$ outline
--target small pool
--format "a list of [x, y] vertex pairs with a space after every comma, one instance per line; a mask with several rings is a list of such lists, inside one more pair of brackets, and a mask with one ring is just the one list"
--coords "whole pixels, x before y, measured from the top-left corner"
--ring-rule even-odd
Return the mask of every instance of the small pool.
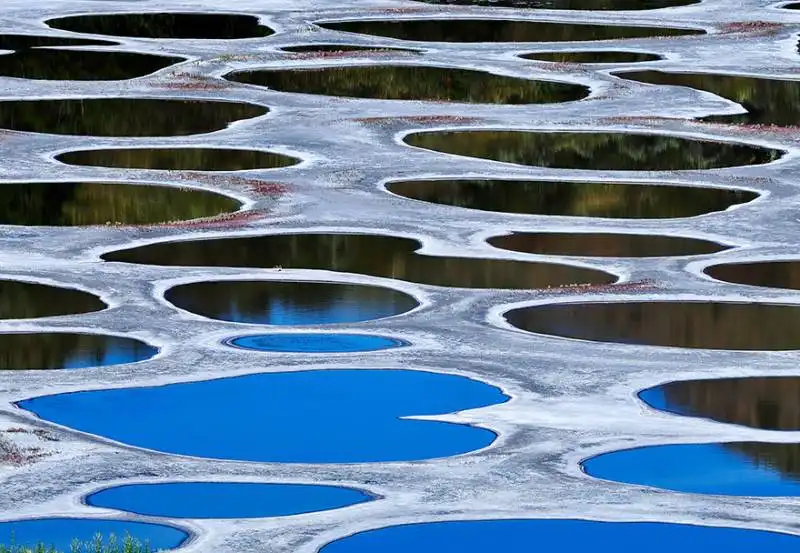
[[652, 61], [663, 59], [661, 55], [649, 53], [632, 51], [590, 50], [585, 50], [581, 51], [538, 52], [519, 56], [524, 59], [562, 63], [595, 64], [628, 63], [636, 63]]
[[648, 553], [707, 553], [711, 551], [724, 551], [728, 553], [749, 553], [760, 550], [792, 550], [800, 545], [800, 538], [793, 535], [758, 530], [653, 522], [604, 522], [584, 520], [544, 519], [507, 519], [434, 522], [392, 526], [360, 532], [329, 543], [321, 548], [320, 553], [452, 553], [484, 553], [491, 552], [530, 553], [534, 551], [555, 551], [567, 553], [626, 551], [631, 543], [646, 543]]
[[190, 536], [184, 531], [172, 526], [150, 523], [108, 519], [72, 518], [41, 518], [4, 522], [0, 522], [0, 547], [14, 545], [21, 548], [33, 548], [37, 543], [53, 547], [61, 553], [71, 552], [71, 545], [75, 539], [81, 542], [80, 553], [95, 553], [94, 542], [96, 535], [101, 535], [103, 544], [107, 544], [112, 534], [120, 544], [127, 535], [141, 543], [148, 542], [153, 551], [173, 549], [181, 546]]
[[713, 278], [724, 282], [769, 288], [800, 290], [800, 261], [794, 260], [764, 260], [748, 263], [724, 263], [707, 267], [704, 272]]
[[274, 334], [266, 334], [242, 336], [226, 340], [226, 344], [239, 348], [258, 351], [296, 353], [346, 353], [378, 351], [397, 348], [409, 345], [406, 341], [390, 337], [362, 334], [322, 333], [278, 333]]
[[0, 55], [0, 76], [40, 80], [69, 80], [92, 81], [97, 80], [106, 81], [131, 79], [145, 76], [167, 67], [186, 60], [182, 58], [118, 51], [88, 51], [39, 48], [18, 51]]
[[597, 478], [688, 493], [746, 496], [800, 496], [800, 444], [756, 442], [731, 442], [724, 443], [660, 445], [615, 451], [596, 456], [584, 461], [582, 465], [586, 473]]
[[151, 358], [158, 353], [159, 349], [136, 339], [100, 334], [89, 334], [62, 332], [27, 332], [23, 333], [0, 333], [0, 370], [78, 369], [138, 362]]
[[299, 159], [289, 156], [268, 151], [214, 148], [122, 148], [83, 150], [70, 151], [57, 155], [56, 159], [66, 164], [118, 168], [147, 169], [182, 171], [233, 171], [287, 167], [300, 163]]
[[122, 13], [94, 14], [71, 16], [47, 20], [46, 24], [53, 28], [80, 33], [142, 38], [230, 40], [263, 37], [273, 34], [271, 29], [261, 25], [257, 17], [248, 15], [216, 13], [180, 12], [154, 12], [150, 13]]
[[358, 489], [323, 485], [229, 482], [170, 482], [164, 483], [122, 485], [105, 489], [87, 496], [86, 503], [92, 506], [119, 510], [149, 516], [176, 518], [207, 519], [230, 519], [287, 516], [341, 508], [373, 500], [374, 497]]
[[29, 282], [9, 280], [0, 280], [0, 296], [3, 300], [0, 304], [0, 319], [21, 319], [82, 314], [104, 310], [108, 307], [100, 298], [90, 293], [74, 289]]
[[[413, 417], [445, 414], [503, 403], [510, 398], [497, 387], [457, 375], [410, 370], [330, 369], [260, 374], [162, 386], [100, 390], [51, 395], [21, 401], [18, 405], [45, 420], [126, 444], [172, 454], [243, 461], [286, 463], [353, 463], [406, 461], [455, 456], [491, 446], [497, 436], [492, 430], [463, 424], [417, 419]], [[224, 402], [219, 398], [236, 398]]]

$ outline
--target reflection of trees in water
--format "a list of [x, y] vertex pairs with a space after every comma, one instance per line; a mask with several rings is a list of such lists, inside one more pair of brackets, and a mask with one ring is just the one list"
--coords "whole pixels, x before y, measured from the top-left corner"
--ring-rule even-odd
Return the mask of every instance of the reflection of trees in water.
[[133, 224], [157, 223], [206, 217], [234, 211], [240, 206], [239, 202], [229, 197], [201, 190], [162, 186], [138, 186], [114, 183], [9, 183], [0, 185], [0, 224], [65, 226], [103, 224], [107, 222]]
[[549, 9], [606, 11], [611, 10], [644, 10], [693, 4], [700, 1], [698, 0], [593, 0], [589, 3], [584, 0], [416, 0], [427, 3], [476, 6]]
[[736, 442], [723, 444], [726, 448], [747, 456], [758, 466], [771, 468], [779, 471], [784, 475], [794, 480], [800, 479], [800, 444], [784, 443], [752, 442]]
[[391, 192], [407, 197], [429, 202], [481, 210], [528, 214], [561, 215], [624, 218], [662, 218], [685, 217], [723, 210], [734, 204], [743, 203], [759, 197], [756, 193], [748, 191], [665, 185], [638, 185], [622, 183], [613, 184], [582, 182], [491, 180], [423, 180], [417, 181], [398, 181], [386, 185]]
[[521, 58], [525, 59], [565, 63], [582, 63], [586, 64], [599, 63], [631, 63], [660, 60], [662, 57], [656, 54], [643, 53], [639, 52], [613, 51], [565, 51], [561, 52], [541, 52], [522, 55]]
[[764, 262], [723, 264], [709, 267], [704, 271], [712, 277], [720, 280], [735, 283], [758, 286], [791, 289], [800, 289], [800, 261], [762, 261]]
[[437, 100], [482, 103], [515, 104], [561, 102], [577, 100], [589, 95], [589, 88], [580, 85], [523, 79], [470, 70], [411, 66], [358, 66], [311, 69], [273, 70], [239, 72], [226, 76], [230, 80], [263, 86], [281, 91], [365, 98], [416, 100]]
[[268, 113], [266, 108], [251, 104], [216, 101], [198, 101], [143, 99], [88, 99], [84, 100], [55, 100], [3, 101], [0, 105], [0, 127], [13, 130], [61, 134], [105, 136], [177, 136], [209, 132], [226, 128], [231, 122], [255, 117]]
[[91, 294], [77, 290], [17, 281], [3, 280], [0, 284], [0, 319], [31, 318], [86, 313], [101, 310], [107, 307], [100, 299]]
[[616, 278], [601, 271], [564, 265], [493, 259], [446, 257], [436, 257], [412, 253], [421, 246], [416, 240], [373, 235], [337, 234], [291, 234], [244, 238], [201, 240], [155, 244], [104, 254], [104, 260], [159, 265], [184, 266], [213, 266], [270, 268], [278, 266], [290, 268], [320, 269], [363, 274], [435, 285], [476, 288], [539, 288], [576, 283], [611, 283]]
[[83, 33], [119, 36], [128, 36], [148, 38], [171, 38], [230, 39], [267, 36], [273, 33], [268, 27], [260, 26], [256, 17], [244, 15], [189, 13], [147, 13], [143, 14], [121, 14], [74, 16], [52, 19], [45, 22], [53, 28]]
[[453, 19], [449, 20], [360, 21], [325, 23], [320, 25], [328, 29], [409, 40], [433, 42], [555, 42], [607, 40], [625, 38], [638, 38], [654, 36], [672, 36], [704, 34], [702, 30], [655, 27], [600, 25], [502, 20]]
[[586, 303], [536, 306], [512, 310], [505, 315], [511, 324], [527, 331], [597, 341], [695, 348], [757, 350], [785, 350], [800, 349], [800, 308], [791, 305], [734, 303], [674, 302], [642, 302]]
[[738, 103], [748, 110], [748, 114], [712, 116], [703, 118], [703, 120], [727, 123], [766, 124], [789, 126], [800, 124], [800, 79], [795, 81], [765, 78], [759, 78], [714, 74], [682, 73], [671, 73], [659, 71], [642, 71], [638, 72], [617, 73], [620, 77], [641, 82], [658, 85], [675, 85], [704, 90]]
[[800, 430], [800, 377], [754, 377], [752, 378], [728, 378], [701, 380], [677, 381], [661, 385], [657, 389], [663, 392], [668, 410], [688, 415], [703, 417], [722, 422], [742, 425], [767, 430]]
[[11, 54], [0, 55], [0, 75], [14, 77], [33, 79], [68, 80], [124, 80], [147, 75], [172, 64], [180, 62], [183, 58], [160, 56], [135, 53], [36, 49], [38, 50], [25, 50]]
[[137, 340], [119, 337], [88, 334], [61, 333], [0, 334], [0, 370], [51, 369], [70, 368], [136, 361], [148, 358], [155, 354], [157, 350], [151, 346]]
[[29, 48], [53, 46], [75, 46], [98, 45], [115, 45], [119, 43], [109, 41], [92, 39], [58, 37], [50, 36], [24, 35], [11, 35], [5, 34], [0, 36], [0, 50], [21, 50]]
[[57, 156], [58, 160], [68, 164], [109, 167], [178, 170], [221, 171], [231, 171], [264, 168], [276, 168], [290, 166], [300, 162], [295, 158], [275, 153], [255, 150], [235, 150], [211, 148], [135, 148], [131, 149], [118, 149], [90, 150], [67, 152]]
[[419, 304], [413, 297], [393, 289], [371, 286], [314, 282], [228, 281], [194, 283], [175, 287], [166, 292], [165, 298], [179, 307], [204, 316], [218, 319], [267, 324], [319, 324], [327, 322], [352, 322], [401, 314], [414, 308]]
[[312, 44], [307, 44], [292, 46], [285, 46], [280, 48], [282, 51], [294, 53], [317, 53], [340, 52], [394, 52], [421, 53], [417, 50], [401, 48], [396, 48], [373, 46], [363, 46], [339, 44], [323, 44], [316, 43]]
[[661, 135], [650, 135], [626, 133], [595, 133], [492, 131], [435, 132], [410, 133], [404, 140], [410, 145], [442, 152], [494, 160], [504, 162], [546, 167], [609, 170], [662, 170], [703, 169], [765, 163], [780, 158], [781, 151], [751, 145], [697, 140]]
[[650, 234], [576, 233], [554, 233], [550, 232], [536, 233], [521, 232], [503, 236], [498, 236], [488, 239], [489, 244], [498, 248], [527, 253], [584, 256], [613, 257], [646, 257], [696, 255], [715, 253], [728, 248], [717, 243], [698, 239]]

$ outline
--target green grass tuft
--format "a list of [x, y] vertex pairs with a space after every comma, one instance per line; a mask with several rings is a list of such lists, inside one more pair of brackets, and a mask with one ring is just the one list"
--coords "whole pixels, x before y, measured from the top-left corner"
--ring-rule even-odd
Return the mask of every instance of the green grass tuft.
[[68, 552], [57, 549], [53, 544], [49, 545], [44, 542], [40, 542], [34, 545], [24, 545], [16, 544], [13, 538], [10, 544], [0, 544], [0, 553], [155, 553], [148, 541], [141, 541], [127, 534], [120, 540], [113, 534], [109, 535], [108, 539], [104, 541], [102, 534], [96, 534], [91, 540], [85, 541], [74, 539], [70, 545]]

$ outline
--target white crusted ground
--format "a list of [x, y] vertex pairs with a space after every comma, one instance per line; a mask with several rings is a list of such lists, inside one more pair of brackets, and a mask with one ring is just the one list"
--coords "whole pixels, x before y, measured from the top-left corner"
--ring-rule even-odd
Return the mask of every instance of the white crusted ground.
[[[172, 67], [147, 78], [111, 83], [61, 83], [0, 78], [2, 98], [113, 96], [219, 98], [264, 103], [271, 113], [212, 134], [151, 140], [4, 134], [0, 142], [0, 180], [113, 180], [186, 185], [166, 171], [132, 171], [64, 166], [52, 160], [56, 152], [90, 147], [179, 144], [254, 147], [294, 154], [306, 160], [299, 167], [248, 172], [244, 175], [290, 184], [291, 192], [274, 202], [232, 185], [219, 190], [248, 198], [271, 213], [247, 231], [356, 230], [418, 237], [427, 253], [533, 259], [529, 256], [489, 248], [484, 237], [516, 230], [592, 230], [654, 232], [709, 238], [742, 247], [696, 259], [576, 260], [617, 273], [625, 280], [654, 279], [658, 287], [636, 291], [549, 294], [520, 291], [453, 290], [322, 271], [156, 268], [102, 263], [98, 254], [137, 242], [204, 235], [174, 228], [147, 231], [124, 228], [61, 229], [4, 227], [0, 236], [0, 276], [56, 283], [93, 291], [113, 306], [107, 312], [0, 324], [0, 330], [59, 329], [106, 332], [137, 337], [164, 348], [155, 359], [133, 365], [61, 372], [6, 372], [0, 375], [0, 428], [47, 428], [61, 440], [53, 443], [24, 434], [2, 434], [24, 446], [41, 446], [52, 455], [27, 466], [0, 468], [0, 519], [55, 515], [109, 516], [114, 512], [82, 506], [79, 499], [91, 490], [126, 480], [201, 479], [340, 483], [362, 487], [385, 496], [382, 500], [334, 511], [283, 518], [242, 521], [179, 521], [196, 534], [186, 552], [240, 553], [244, 551], [310, 553], [327, 541], [363, 529], [416, 520], [499, 517], [583, 517], [610, 520], [657, 520], [767, 528], [798, 533], [798, 500], [718, 497], [673, 493], [595, 480], [579, 472], [578, 461], [592, 454], [634, 444], [749, 439], [797, 441], [800, 433], [772, 433], [656, 413], [635, 400], [636, 390], [668, 380], [697, 377], [796, 373], [797, 353], [716, 353], [593, 343], [531, 336], [508, 328], [499, 314], [513, 304], [607, 298], [691, 298], [800, 300], [798, 293], [720, 284], [700, 275], [703, 265], [714, 261], [797, 255], [800, 133], [734, 129], [679, 120], [617, 121], [618, 116], [686, 117], [742, 110], [737, 105], [704, 92], [623, 82], [607, 74], [613, 66], [595, 72], [516, 60], [513, 54], [537, 49], [533, 44], [410, 44], [313, 28], [313, 21], [356, 17], [497, 16], [551, 20], [700, 26], [712, 32], [707, 36], [605, 42], [609, 49], [632, 48], [665, 54], [668, 59], [635, 67], [684, 68], [797, 77], [800, 12], [781, 11], [762, 0], [708, 0], [698, 5], [647, 12], [612, 13], [445, 8], [403, 0], [238, 0], [236, 10], [259, 15], [279, 33], [266, 38], [235, 42], [126, 40], [129, 49], [189, 56], [179, 72], [212, 77], [245, 67], [305, 67], [332, 61], [295, 60], [275, 48], [314, 41], [425, 48], [425, 55], [387, 54], [338, 59], [335, 64], [391, 61], [481, 69], [502, 74], [573, 81], [593, 87], [589, 100], [558, 105], [489, 106], [339, 99], [273, 92], [237, 83], [222, 90], [174, 90], [166, 87]], [[487, 425], [502, 435], [492, 448], [466, 456], [425, 462], [334, 466], [240, 463], [183, 458], [132, 449], [42, 423], [12, 405], [13, 400], [62, 391], [149, 384], [312, 367], [405, 367], [456, 372], [499, 385], [514, 397], [509, 403], [445, 418]], [[259, 354], [220, 346], [220, 339], [259, 327], [206, 320], [169, 307], [160, 296], [172, 283], [218, 278], [301, 278], [373, 283], [404, 289], [424, 301], [421, 308], [399, 317], [337, 328], [389, 334], [413, 341], [414, 347], [372, 354], [324, 355]], [[435, 154], [400, 145], [401, 134], [436, 125], [423, 123], [363, 124], [356, 117], [465, 114], [480, 119], [471, 126], [489, 127], [639, 130], [747, 141], [790, 151], [780, 162], [751, 168], [638, 174], [540, 169]], [[623, 221], [507, 215], [435, 206], [391, 196], [380, 184], [388, 178], [457, 176], [617, 179], [751, 188], [765, 194], [759, 201], [723, 212], [688, 219]], [[230, 0], [2, 0], [0, 32], [41, 33], [47, 18], [97, 10], [230, 10]], [[784, 22], [774, 35], [719, 33], [724, 24], [751, 21]], [[540, 49], [574, 49], [577, 45], [564, 43]]]

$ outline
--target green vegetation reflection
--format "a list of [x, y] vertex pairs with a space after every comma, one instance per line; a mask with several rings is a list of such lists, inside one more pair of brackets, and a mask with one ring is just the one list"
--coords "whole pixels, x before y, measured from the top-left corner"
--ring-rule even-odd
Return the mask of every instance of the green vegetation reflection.
[[617, 51], [598, 50], [594, 51], [574, 51], [552, 52], [538, 52], [519, 56], [524, 59], [563, 63], [595, 64], [614, 63], [634, 63], [660, 60], [662, 57], [656, 54], [628, 51]]
[[130, 149], [106, 149], [73, 151], [58, 155], [56, 159], [67, 164], [123, 168], [212, 171], [231, 171], [285, 167], [297, 164], [301, 160], [285, 155], [264, 151], [209, 148], [132, 148]]
[[479, 210], [508, 213], [616, 218], [670, 218], [687, 217], [724, 210], [733, 205], [748, 202], [758, 197], [756, 193], [743, 190], [667, 185], [654, 185], [619, 183], [552, 181], [481, 180], [427, 180], [389, 182], [386, 186], [389, 191], [404, 197], [433, 203]]
[[112, 136], [133, 137], [156, 136], [180, 136], [211, 132], [223, 129], [234, 121], [252, 118], [267, 114], [267, 108], [251, 104], [219, 101], [197, 101], [150, 99], [114, 99], [53, 100], [25, 100], [0, 102], [0, 128], [31, 132], [87, 136]]
[[104, 310], [108, 306], [96, 296], [89, 293], [73, 289], [19, 281], [5, 280], [0, 280], [0, 319], [21, 319], [80, 314]]
[[776, 160], [782, 156], [782, 151], [751, 145], [682, 138], [674, 136], [610, 132], [561, 132], [487, 131], [440, 131], [413, 133], [405, 137], [405, 142], [410, 145], [440, 152], [533, 166], [576, 169], [650, 171], [703, 169], [760, 164]]
[[58, 29], [82, 33], [143, 38], [189, 39], [235, 39], [270, 36], [273, 30], [259, 24], [257, 16], [209, 13], [120, 13], [73, 16], [53, 19], [46, 21], [49, 26]]
[[612, 10], [646, 10], [688, 5], [697, 3], [701, 0], [592, 0], [588, 2], [584, 0], [417, 0], [417, 1], [435, 4], [471, 6], [502, 7], [540, 9], [605, 11]]
[[582, 99], [588, 95], [590, 88], [580, 85], [547, 81], [539, 81], [496, 75], [480, 71], [402, 65], [384, 66], [329, 67], [325, 68], [282, 70], [264, 70], [232, 73], [226, 76], [229, 80], [267, 87], [280, 91], [362, 98], [447, 101], [475, 103], [516, 104], [563, 102]]
[[30, 49], [0, 56], [0, 75], [21, 78], [43, 80], [125, 80], [144, 76], [184, 60], [180, 58], [134, 53], [107, 51], [90, 51], [35, 49]]
[[526, 331], [542, 334], [593, 341], [645, 345], [726, 350], [800, 350], [800, 306], [759, 303], [660, 301], [638, 302], [572, 303], [533, 306], [512, 310], [505, 314], [510, 324]]
[[655, 85], [669, 85], [689, 87], [710, 92], [739, 104], [747, 110], [747, 114], [731, 115], [720, 115], [704, 117], [703, 121], [739, 124], [760, 124], [786, 126], [800, 126], [800, 80], [790, 80], [703, 73], [677, 73], [658, 71], [618, 72], [617, 77]]
[[36, 226], [72, 226], [106, 224], [146, 224], [170, 222], [209, 217], [238, 210], [242, 205], [235, 199], [208, 191], [179, 187], [87, 182], [23, 182], [0, 184], [0, 224]]
[[762, 261], [746, 263], [732, 263], [715, 265], [706, 268], [704, 272], [713, 278], [723, 281], [737, 284], [784, 289], [800, 290], [800, 261], [794, 260], [776, 260], [772, 261]]
[[521, 232], [508, 235], [491, 237], [486, 241], [491, 245], [502, 249], [526, 253], [553, 255], [607, 257], [662, 257], [713, 254], [729, 248], [717, 243], [698, 239], [650, 234], [528, 232]]
[[214, 239], [157, 243], [103, 254], [103, 260], [166, 266], [191, 266], [319, 269], [391, 278], [432, 285], [471, 288], [531, 289], [582, 283], [604, 284], [614, 282], [617, 278], [603, 271], [566, 265], [496, 259], [430, 256], [414, 253], [422, 246], [417, 240], [387, 236], [351, 234], [287, 234], [255, 237]]
[[555, 42], [592, 41], [660, 36], [675, 36], [705, 34], [703, 30], [661, 27], [625, 26], [541, 22], [494, 19], [468, 19], [424, 20], [420, 19], [399, 21], [385, 20], [332, 22], [318, 24], [327, 29], [407, 40], [433, 42]]

